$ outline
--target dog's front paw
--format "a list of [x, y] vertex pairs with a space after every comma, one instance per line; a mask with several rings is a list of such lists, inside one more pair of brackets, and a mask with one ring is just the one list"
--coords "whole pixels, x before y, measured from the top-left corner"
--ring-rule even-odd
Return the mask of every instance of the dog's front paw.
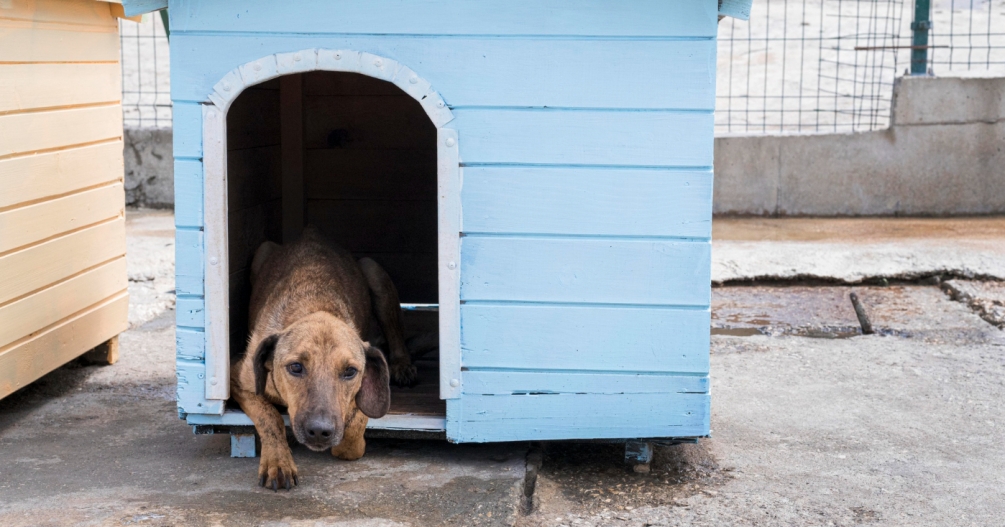
[[259, 469], [259, 485], [276, 491], [280, 488], [290, 489], [298, 484], [297, 469], [290, 450], [287, 448], [263, 449]]
[[412, 364], [408, 362], [392, 362], [389, 367], [390, 372], [391, 382], [397, 386], [406, 387], [414, 387], [419, 381], [416, 367]]

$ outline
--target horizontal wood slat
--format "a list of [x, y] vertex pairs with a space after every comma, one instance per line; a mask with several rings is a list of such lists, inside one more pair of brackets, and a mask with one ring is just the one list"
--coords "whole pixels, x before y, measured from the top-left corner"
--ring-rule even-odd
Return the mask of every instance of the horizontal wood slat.
[[710, 301], [710, 242], [570, 238], [497, 237], [464, 236], [461, 245], [461, 301], [517, 301], [708, 306]]
[[319, 35], [292, 39], [290, 35], [189, 35], [172, 27], [172, 59], [187, 65], [186, 69], [173, 71], [173, 97], [182, 101], [207, 101], [215, 85], [231, 70], [271, 53], [313, 48], [361, 50], [398, 61], [431, 84], [451, 107], [475, 106], [674, 109], [711, 111], [714, 107], [715, 69], [715, 43], [712, 39], [698, 41], [611, 40], [509, 38], [501, 39], [408, 37], [366, 35], [347, 37]]
[[68, 235], [59, 237], [31, 247], [0, 256], [0, 295], [0, 304], [5, 303], [17, 297], [42, 288], [91, 267], [125, 254], [125, 240], [124, 219], [120, 218], [109, 222], [86, 228]]
[[96, 268], [11, 303], [0, 306], [0, 348], [25, 337], [70, 315], [124, 291], [128, 285], [125, 258], [122, 257]]
[[488, 305], [464, 304], [461, 308], [461, 364], [467, 368], [507, 368], [537, 370], [573, 370], [706, 373], [709, 369], [710, 313], [707, 309], [639, 308], [555, 305]]
[[22, 154], [94, 142], [122, 137], [122, 111], [120, 105], [114, 105], [66, 109], [35, 113], [0, 115], [0, 157], [15, 154]]
[[123, 147], [121, 139], [110, 142], [35, 155], [0, 160], [0, 209], [19, 204], [123, 179]]
[[119, 36], [116, 25], [105, 28], [75, 27], [64, 25], [51, 28], [33, 27], [31, 23], [0, 20], [0, 62], [105, 62], [118, 63], [120, 59], [119, 46]]
[[469, 167], [464, 170], [464, 185], [462, 191], [463, 228], [468, 232], [646, 236], [707, 237], [711, 236], [712, 194], [712, 171], [573, 169], [538, 167]]
[[348, 33], [525, 35], [530, 34], [576, 36], [587, 34], [610, 36], [678, 36], [715, 37], [718, 5], [714, 2], [668, 2], [656, 0], [635, 1], [630, 10], [620, 4], [601, 0], [528, 0], [516, 1], [492, 0], [477, 2], [431, 2], [405, 3], [388, 0], [369, 2], [367, 8], [352, 8], [349, 4], [335, 10], [324, 0], [304, 1], [276, 11], [268, 0], [245, 0], [238, 6], [225, 3], [207, 3], [196, 0], [172, 2], [172, 31], [268, 31], [314, 33]]
[[0, 253], [1, 253], [88, 225], [123, 215], [125, 206], [123, 185], [119, 182], [111, 185], [72, 194], [62, 197], [0, 212]]
[[104, 28], [117, 28], [117, 19], [112, 15], [109, 5], [102, 1], [61, 0], [7, 0], [6, 4], [0, 10], [0, 20], [17, 20], [47, 23], [60, 23], [97, 26]]
[[593, 372], [587, 373], [508, 371], [468, 371], [463, 373], [463, 393], [473, 395], [586, 394], [644, 394], [695, 393], [703, 394], [709, 392], [709, 379], [707, 375], [657, 375], [638, 373], [621, 373]]
[[708, 394], [692, 393], [634, 393], [630, 394], [561, 394], [496, 396], [466, 395], [460, 399], [448, 401], [447, 437], [452, 441], [467, 442], [582, 439], [669, 437], [687, 437], [704, 436], [709, 433], [710, 398]]
[[30, 383], [103, 342], [127, 329], [128, 309], [128, 296], [124, 293], [67, 320], [30, 339], [0, 353], [0, 399]]
[[0, 64], [0, 113], [36, 109], [99, 103], [120, 102], [121, 96], [120, 65], [112, 63], [98, 64]]
[[698, 167], [710, 167], [713, 162], [713, 117], [712, 112], [588, 111], [491, 109], [464, 109], [454, 111], [455, 119], [449, 126], [459, 131], [460, 156], [464, 163], [502, 163]]

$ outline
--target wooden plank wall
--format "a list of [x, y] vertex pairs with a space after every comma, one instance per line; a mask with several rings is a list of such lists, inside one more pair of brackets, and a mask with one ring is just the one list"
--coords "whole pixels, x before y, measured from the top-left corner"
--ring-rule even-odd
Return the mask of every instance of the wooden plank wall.
[[[172, 3], [172, 52], [176, 119], [183, 116], [176, 149], [198, 156], [196, 120], [188, 118], [228, 71], [268, 54], [314, 48], [361, 50], [396, 60], [430, 82], [454, 112], [462, 173], [461, 320], [462, 398], [448, 401], [448, 437], [457, 441], [476, 441], [705, 435], [709, 426], [708, 344], [713, 123], [717, 0], [678, 2], [643, 0], [626, 5], [605, 0], [533, 0], [405, 4], [390, 1], [348, 2], [336, 10], [321, 0], [306, 1], [277, 11], [265, 0], [213, 3], [179, 0]], [[329, 140], [306, 124], [308, 186], [313, 162], [326, 166], [352, 166], [351, 160], [318, 160], [348, 149], [316, 148]], [[405, 141], [398, 133], [385, 136], [386, 141]], [[400, 119], [402, 109], [386, 120]]]
[[436, 130], [418, 103], [390, 83], [353, 73], [313, 72], [305, 75], [305, 120], [307, 220], [359, 257], [371, 256], [386, 269], [396, 284], [402, 302], [435, 303], [437, 298]]
[[0, 278], [0, 399], [126, 329], [127, 319], [122, 142], [118, 24], [108, 3], [72, 0], [10, 0], [0, 4]]

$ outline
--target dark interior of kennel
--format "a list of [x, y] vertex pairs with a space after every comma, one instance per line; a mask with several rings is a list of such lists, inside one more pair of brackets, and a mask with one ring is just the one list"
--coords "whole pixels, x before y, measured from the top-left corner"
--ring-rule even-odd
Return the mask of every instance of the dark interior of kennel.
[[[305, 225], [313, 225], [358, 257], [369, 256], [383, 266], [395, 283], [405, 310], [406, 337], [423, 340], [422, 335], [437, 331], [436, 312], [406, 305], [438, 303], [437, 274], [436, 130], [419, 103], [392, 84], [358, 74], [339, 72], [312, 72], [282, 77], [247, 89], [234, 101], [227, 115], [231, 353], [243, 353], [248, 337], [249, 268], [256, 248], [267, 239], [279, 243], [295, 240]], [[435, 351], [419, 362], [420, 385], [410, 389], [392, 389], [392, 413], [445, 415], [444, 403], [438, 399], [438, 370]]]

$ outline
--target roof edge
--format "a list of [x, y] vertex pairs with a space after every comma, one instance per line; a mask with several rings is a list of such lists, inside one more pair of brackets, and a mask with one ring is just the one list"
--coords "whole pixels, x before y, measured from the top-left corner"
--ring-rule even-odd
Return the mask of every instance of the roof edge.
[[168, 0], [121, 0], [126, 16], [131, 17], [161, 10], [168, 8]]
[[718, 0], [718, 13], [720, 17], [727, 16], [743, 20], [749, 20], [751, 7], [753, 0]]

